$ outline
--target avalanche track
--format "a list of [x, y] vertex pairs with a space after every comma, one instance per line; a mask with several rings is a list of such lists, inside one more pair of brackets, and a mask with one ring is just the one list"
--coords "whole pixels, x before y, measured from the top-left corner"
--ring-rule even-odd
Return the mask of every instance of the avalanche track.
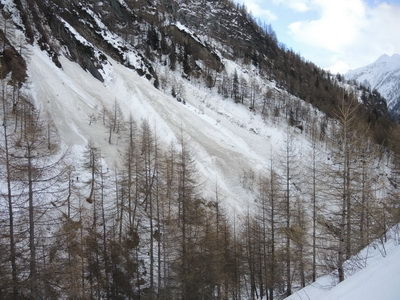
[[239, 106], [205, 89], [200, 88], [193, 91], [193, 86], [186, 86], [185, 104], [155, 88], [149, 81], [139, 75], [133, 70], [125, 67], [109, 58], [109, 62], [103, 69], [105, 82], [101, 83], [78, 65], [61, 56], [62, 69], [57, 68], [46, 54], [34, 47], [28, 67], [29, 75], [32, 82], [29, 92], [40, 109], [51, 115], [64, 142], [68, 145], [77, 156], [82, 155], [85, 146], [90, 139], [100, 149], [109, 167], [113, 168], [123, 164], [122, 156], [124, 143], [121, 137], [114, 137], [113, 142], [109, 145], [107, 129], [102, 123], [100, 115], [105, 108], [111, 110], [116, 100], [122, 109], [126, 121], [131, 114], [138, 124], [142, 119], [147, 119], [158, 137], [167, 146], [172, 142], [177, 142], [182, 135], [189, 142], [201, 177], [201, 182], [208, 187], [202, 190], [209, 193], [203, 196], [214, 197], [216, 185], [225, 205], [229, 212], [243, 212], [250, 202], [254, 201], [254, 195], [243, 187], [241, 180], [244, 171], [265, 169], [269, 164], [271, 155], [282, 149], [283, 140], [286, 134], [282, 129], [267, 123], [244, 106]]

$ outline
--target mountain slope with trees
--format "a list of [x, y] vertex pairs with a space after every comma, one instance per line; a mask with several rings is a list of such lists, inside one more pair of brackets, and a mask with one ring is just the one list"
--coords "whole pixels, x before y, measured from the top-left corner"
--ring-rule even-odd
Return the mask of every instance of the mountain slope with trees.
[[1, 98], [2, 138], [0, 143], [1, 189], [0, 255], [7, 258], [0, 263], [0, 294], [9, 299], [97, 298], [102, 299], [251, 299], [266, 297], [279, 300], [316, 279], [319, 275], [336, 270], [336, 283], [345, 279], [345, 261], [376, 238], [382, 237], [398, 221], [399, 165], [396, 140], [397, 127], [387, 117], [386, 103], [379, 95], [344, 82], [340, 76], [332, 76], [279, 45], [270, 26], [259, 26], [244, 8], [227, 1], [40, 1], [2, 0], [1, 53]]
[[[329, 74], [316, 66], [311, 62], [304, 61], [291, 50], [279, 45], [273, 29], [267, 24], [258, 24], [247, 12], [244, 6], [237, 5], [229, 0], [219, 1], [158, 1], [151, 3], [144, 1], [113, 1], [98, 2], [52, 1], [48, 3], [41, 0], [29, 0], [25, 2], [15, 1], [15, 9], [19, 12], [21, 25], [25, 27], [25, 34], [29, 43], [36, 39], [42, 50], [46, 50], [57, 65], [61, 67], [58, 58], [60, 50], [72, 60], [77, 62], [99, 80], [104, 80], [100, 71], [107, 55], [144, 75], [158, 87], [159, 79], [154, 69], [157, 61], [167, 65], [173, 72], [177, 67], [185, 78], [200, 78], [211, 88], [219, 82], [233, 81], [229, 73], [221, 79], [220, 75], [225, 68], [222, 60], [227, 59], [237, 61], [258, 73], [263, 79], [275, 81], [278, 86], [282, 86], [291, 94], [310, 103], [332, 117], [332, 112], [346, 92], [340, 83]], [[368, 110], [360, 112], [370, 125], [377, 141], [381, 143], [388, 139], [388, 124], [385, 120], [388, 114], [385, 102], [380, 96], [361, 87], [367, 95], [364, 100]], [[220, 92], [238, 102], [251, 101], [248, 89], [240, 87], [240, 95], [229, 87], [221, 86]]]

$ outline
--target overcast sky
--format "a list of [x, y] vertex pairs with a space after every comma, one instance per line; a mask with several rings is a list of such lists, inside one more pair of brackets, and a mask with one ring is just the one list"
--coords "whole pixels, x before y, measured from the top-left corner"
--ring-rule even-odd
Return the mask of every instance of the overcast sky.
[[240, 3], [244, 3], [253, 16], [272, 25], [277, 35], [278, 41], [283, 43], [306, 59], [311, 61], [319, 66], [330, 70], [335, 73], [355, 69], [373, 62], [384, 54], [391, 55], [395, 53], [400, 54], [400, 0], [389, 0], [385, 1], [377, 0], [234, 0]]

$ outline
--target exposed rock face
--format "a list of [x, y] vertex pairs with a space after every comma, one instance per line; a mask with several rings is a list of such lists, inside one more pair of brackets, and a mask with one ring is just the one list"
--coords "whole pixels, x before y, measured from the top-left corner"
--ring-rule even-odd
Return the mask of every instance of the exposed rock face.
[[[26, 71], [26, 63], [18, 51], [10, 44], [6, 40], [5, 47], [1, 49], [0, 56], [0, 79], [4, 79], [11, 71], [11, 79], [14, 84], [19, 84], [25, 81], [27, 76]], [[1, 37], [4, 39], [4, 36]]]
[[[190, 80], [195, 79], [211, 88], [222, 82], [220, 91], [227, 97], [235, 95], [235, 101], [242, 102], [232, 89], [232, 68], [241, 68], [268, 81], [272, 81], [292, 95], [310, 103], [331, 117], [343, 97], [344, 90], [334, 77], [311, 63], [303, 61], [300, 56], [278, 44], [275, 34], [270, 26], [261, 26], [248, 13], [245, 8], [229, 0], [214, 1], [208, 0], [175, 0], [171, 1], [161, 0], [156, 1], [134, 0], [86, 1], [44, 0], [16, 0], [6, 2], [12, 6], [12, 11], [17, 13], [28, 42], [37, 44], [52, 57], [53, 61], [58, 67], [62, 67], [58, 57], [62, 53], [103, 83], [108, 56], [126, 66], [135, 70], [158, 88], [160, 84], [156, 68], [161, 63], [173, 71], [178, 70], [185, 79]], [[387, 117], [386, 103], [374, 93], [369, 94], [365, 102], [367, 110], [366, 117], [375, 121]], [[233, 61], [235, 65], [225, 66], [226, 61]]]
[[82, 68], [86, 70], [99, 80], [103, 81], [102, 69], [107, 60], [107, 56], [111, 56], [115, 60], [137, 70], [139, 74], [143, 75], [157, 83], [157, 77], [151, 66], [141, 54], [135, 53], [140, 63], [131, 64], [127, 58], [126, 51], [136, 52], [134, 48], [118, 37], [122, 32], [122, 25], [132, 21], [136, 16], [118, 1], [108, 1], [96, 3], [87, 2], [53, 0], [55, 1], [29, 0], [25, 2], [15, 0], [13, 8], [17, 9], [27, 39], [30, 43], [37, 42], [42, 49], [48, 52], [57, 66], [62, 67], [57, 57], [61, 51], [72, 60], [80, 64]]

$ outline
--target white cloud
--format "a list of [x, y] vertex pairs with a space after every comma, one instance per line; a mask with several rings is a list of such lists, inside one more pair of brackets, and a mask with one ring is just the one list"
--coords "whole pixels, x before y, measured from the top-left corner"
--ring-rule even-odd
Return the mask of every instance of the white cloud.
[[310, 20], [301, 20], [293, 22], [289, 25], [289, 33], [296, 42], [313, 48], [313, 52], [318, 49], [321, 51], [321, 56], [325, 56], [325, 65], [333, 65], [340, 61], [344, 64], [350, 65], [353, 69], [372, 62], [383, 54], [387, 54], [400, 53], [400, 37], [399, 33], [400, 25], [400, 5], [390, 4], [383, 2], [374, 6], [369, 6], [365, 0], [313, 0], [302, 2], [317, 13], [317, 17]]
[[339, 73], [343, 74], [350, 70], [351, 68], [348, 63], [341, 60], [338, 60], [336, 63], [326, 68], [328, 70], [333, 74], [335, 74]]
[[302, 12], [308, 11], [310, 9], [308, 5], [306, 3], [299, 1], [295, 1], [291, 4], [291, 8], [297, 11]]
[[315, 0], [313, 4], [313, 8], [318, 11], [319, 19], [303, 21], [299, 21], [292, 23], [289, 27], [290, 33], [294, 39], [301, 41], [305, 43], [331, 51], [339, 51], [354, 40], [362, 27], [366, 9], [361, 0], [337, 0], [333, 1], [325, 0]]
[[280, 5], [284, 5], [294, 10], [299, 12], [303, 12], [307, 11], [311, 9], [310, 4], [311, 1], [309, 0], [273, 0], [273, 3], [276, 4]]
[[250, 13], [255, 17], [263, 19], [269, 22], [271, 22], [277, 19], [277, 16], [269, 10], [267, 9], [262, 8], [262, 0], [250, 0], [246, 1], [242, 1]]
[[376, 49], [375, 51], [379, 51], [386, 54], [392, 54], [396, 52], [400, 54], [400, 36], [399, 32], [400, 28], [400, 4], [396, 6], [385, 3], [382, 3], [374, 9], [369, 12], [369, 25], [362, 37], [366, 47], [372, 47]]
[[305, 58], [324, 68], [334, 66], [343, 69], [346, 65], [353, 69], [371, 63], [383, 54], [391, 55], [395, 53], [400, 53], [400, 0], [286, 0], [236, 0], [237, 2], [244, 3], [254, 16], [272, 24], [278, 35], [278, 40], [292, 48]]

